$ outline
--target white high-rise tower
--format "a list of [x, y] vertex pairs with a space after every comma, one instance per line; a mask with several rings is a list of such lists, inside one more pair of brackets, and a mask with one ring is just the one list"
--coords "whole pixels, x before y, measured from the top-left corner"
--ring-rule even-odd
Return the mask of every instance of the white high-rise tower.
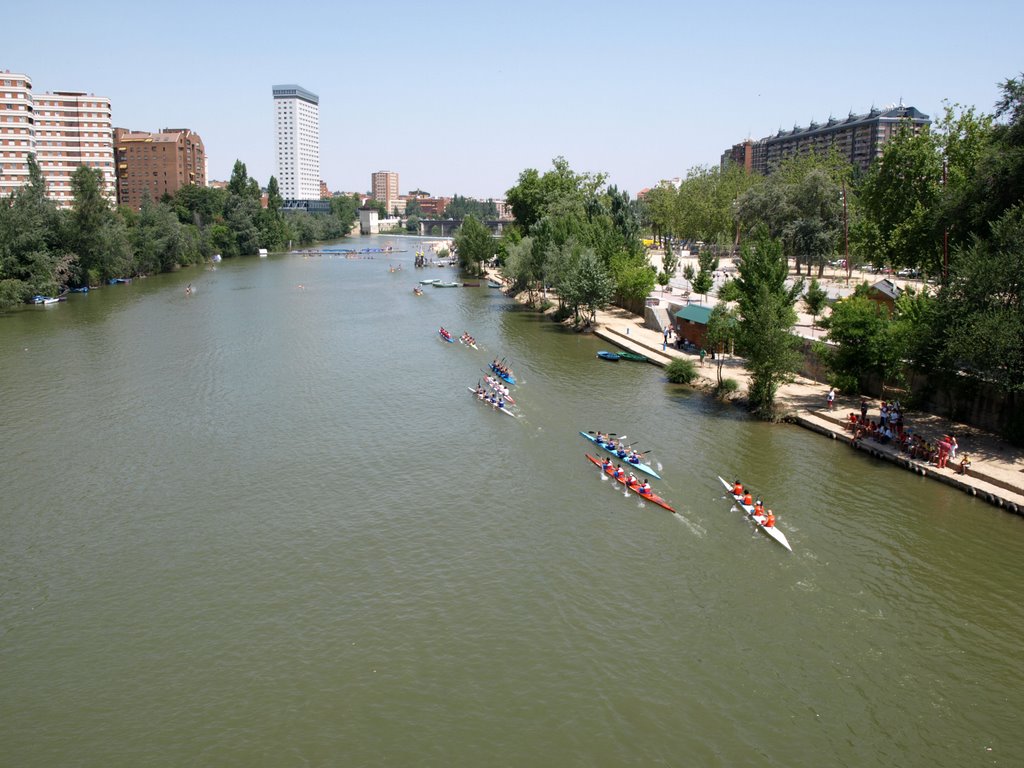
[[275, 114], [275, 141], [277, 178], [281, 197], [286, 200], [320, 200], [319, 97], [298, 85], [273, 85], [273, 94]]

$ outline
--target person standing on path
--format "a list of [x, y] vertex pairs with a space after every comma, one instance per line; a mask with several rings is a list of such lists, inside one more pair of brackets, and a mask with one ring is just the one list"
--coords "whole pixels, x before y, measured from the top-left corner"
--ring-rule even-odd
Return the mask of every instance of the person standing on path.
[[836, 390], [835, 387], [831, 387], [827, 395], [827, 406], [829, 411], [832, 411], [834, 408], [834, 402], [836, 394]]
[[862, 397], [862, 400], [860, 408], [861, 414], [861, 419], [862, 423], [866, 423], [867, 419], [868, 403], [866, 398]]
[[699, 353], [700, 363], [700, 367], [704, 367], [704, 363], [707, 352], [702, 346]]

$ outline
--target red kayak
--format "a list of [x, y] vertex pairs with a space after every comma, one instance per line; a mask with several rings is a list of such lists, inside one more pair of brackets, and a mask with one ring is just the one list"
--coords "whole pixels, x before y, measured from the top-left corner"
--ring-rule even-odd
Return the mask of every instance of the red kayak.
[[[641, 493], [637, 487], [629, 485], [628, 480], [628, 473], [620, 478], [614, 478], [614, 467], [610, 467], [602, 471], [615, 479], [643, 499], [654, 503], [675, 514], [676, 510], [672, 507], [663, 499], [652, 492], [648, 494]], [[589, 454], [585, 454], [587, 459], [597, 466], [601, 466], [602, 462]]]

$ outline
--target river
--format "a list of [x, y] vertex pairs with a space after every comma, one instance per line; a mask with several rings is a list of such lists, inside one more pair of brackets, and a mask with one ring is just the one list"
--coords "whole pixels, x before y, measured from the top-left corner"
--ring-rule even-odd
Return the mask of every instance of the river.
[[[394, 239], [407, 252], [361, 259], [288, 255], [241, 259], [104, 288], [51, 308], [33, 308], [0, 315], [0, 591], [0, 763], [13, 766], [619, 766], [623, 765], [904, 766], [1014, 765], [1024, 761], [1024, 606], [1024, 519], [797, 427], [765, 424], [666, 381], [656, 366], [598, 361], [601, 340], [568, 332], [487, 287], [411, 291], [418, 279], [452, 276], [450, 269], [413, 270], [415, 239]], [[676, 516], [613, 487], [583, 456], [592, 447], [577, 432], [597, 429], [622, 433], [663, 470], [653, 488], [680, 510]], [[772, 506], [795, 552], [791, 554], [757, 530], [724, 496], [717, 475], [742, 479]], [[513, 365], [522, 419], [503, 418], [468, 396], [493, 357]], [[481, 351], [440, 341], [438, 326], [475, 335]], [[348, 240], [344, 247], [381, 246], [380, 237]]]

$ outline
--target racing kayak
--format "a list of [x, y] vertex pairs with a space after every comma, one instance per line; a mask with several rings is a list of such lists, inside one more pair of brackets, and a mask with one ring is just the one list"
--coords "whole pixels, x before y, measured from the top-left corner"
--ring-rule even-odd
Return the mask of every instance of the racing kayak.
[[759, 527], [764, 532], [783, 546], [788, 550], [793, 551], [785, 535], [775, 526], [764, 526], [764, 517], [755, 513], [753, 505], [746, 505], [742, 503], [742, 497], [733, 493], [733, 485], [729, 483], [719, 475], [718, 478], [725, 487], [729, 495], [733, 497], [735, 501]]
[[438, 333], [441, 338], [445, 341], [449, 343], [454, 343], [454, 339], [450, 335], [446, 335], [439, 330]]
[[[496, 394], [500, 394], [504, 398], [506, 402], [512, 405], [516, 404], [514, 399], [510, 395], [506, 394], [502, 391], [498, 390], [497, 386], [498, 382], [496, 378], [487, 376], [484, 380], [489, 389], [493, 390]], [[507, 390], [507, 386], [503, 389]]]
[[460, 343], [466, 346], [468, 346], [476, 350], [480, 348], [474, 343], [468, 342], [464, 339], [460, 337]]
[[486, 404], [491, 406], [494, 410], [502, 413], [514, 418], [518, 418], [516, 415], [506, 408], [498, 406], [485, 399], [481, 399], [477, 394], [477, 390], [471, 386], [467, 388], [477, 399]]
[[580, 430], [581, 435], [616, 457], [630, 467], [650, 475], [658, 479], [661, 479], [660, 475], [650, 466], [640, 461], [630, 461], [626, 458], [628, 451], [621, 453], [604, 442], [598, 441], [596, 437]]
[[509, 384], [513, 385], [517, 384], [513, 376], [505, 373], [498, 369], [493, 362], [489, 366], [491, 369], [497, 375]]
[[[618, 477], [614, 477], [614, 467], [609, 467], [601, 470], [606, 474], [625, 486], [629, 490], [635, 493], [643, 499], [654, 503], [675, 514], [676, 510], [672, 507], [663, 499], [652, 492], [648, 494], [641, 493], [638, 487], [631, 486], [628, 482], [628, 476]], [[599, 467], [603, 463], [589, 454], [585, 454], [587, 459]]]

